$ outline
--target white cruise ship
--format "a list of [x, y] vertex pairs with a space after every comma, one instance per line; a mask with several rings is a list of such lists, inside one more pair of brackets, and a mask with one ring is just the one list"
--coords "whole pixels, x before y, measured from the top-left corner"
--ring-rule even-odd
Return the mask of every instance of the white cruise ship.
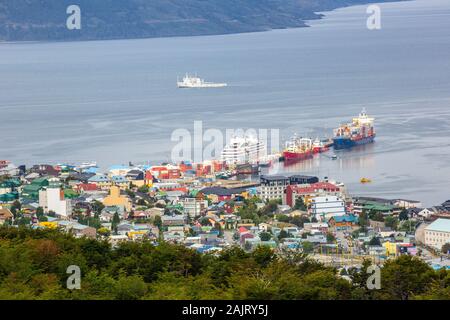
[[219, 83], [207, 82], [200, 78], [196, 76], [194, 77], [187, 74], [183, 77], [182, 81], [178, 81], [178, 78], [177, 80], [177, 84], [178, 88], [213, 88], [224, 87], [228, 85], [225, 83]]
[[221, 154], [221, 160], [229, 164], [240, 164], [251, 163], [256, 164], [261, 159], [267, 156], [266, 151], [265, 145], [255, 137], [245, 136], [247, 137], [232, 137], [229, 143], [224, 148]]

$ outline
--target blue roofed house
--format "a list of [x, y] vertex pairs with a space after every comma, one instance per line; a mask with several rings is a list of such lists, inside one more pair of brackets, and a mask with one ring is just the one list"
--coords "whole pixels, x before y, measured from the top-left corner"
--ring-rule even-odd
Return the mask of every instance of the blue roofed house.
[[112, 176], [111, 178], [112, 184], [118, 186], [121, 190], [125, 190], [129, 188], [130, 186], [130, 181], [124, 176]]
[[338, 216], [333, 216], [328, 220], [328, 224], [329, 224], [331, 228], [335, 228], [337, 230], [345, 230], [350, 229], [358, 224], [358, 218], [356, 215], [350, 214], [344, 214], [346, 215]]

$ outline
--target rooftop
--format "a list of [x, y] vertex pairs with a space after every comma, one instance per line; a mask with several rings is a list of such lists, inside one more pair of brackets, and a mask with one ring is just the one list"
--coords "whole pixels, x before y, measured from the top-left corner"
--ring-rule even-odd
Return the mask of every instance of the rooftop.
[[444, 232], [450, 232], [450, 219], [447, 219], [439, 218], [425, 228], [425, 230], [439, 231]]

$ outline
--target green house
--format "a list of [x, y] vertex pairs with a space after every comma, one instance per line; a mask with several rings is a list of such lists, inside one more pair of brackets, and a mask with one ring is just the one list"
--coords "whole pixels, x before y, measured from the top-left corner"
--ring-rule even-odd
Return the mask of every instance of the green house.
[[24, 186], [22, 190], [22, 197], [27, 199], [36, 200], [39, 198], [39, 190], [49, 185], [49, 183], [48, 179], [44, 178], [39, 178], [32, 181], [31, 184]]
[[19, 196], [17, 192], [10, 192], [12, 193], [8, 193], [0, 195], [0, 202], [11, 202], [19, 198]]

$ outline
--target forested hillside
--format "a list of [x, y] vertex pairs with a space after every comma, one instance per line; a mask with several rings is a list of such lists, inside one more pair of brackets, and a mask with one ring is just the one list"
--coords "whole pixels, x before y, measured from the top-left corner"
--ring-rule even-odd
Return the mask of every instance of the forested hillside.
[[[286, 252], [281, 257], [268, 248], [260, 247], [252, 253], [247, 253], [236, 247], [223, 251], [220, 255], [200, 254], [194, 250], [180, 246], [162, 243], [158, 247], [146, 242], [139, 243], [127, 242], [114, 249], [106, 242], [82, 238], [77, 239], [56, 230], [32, 230], [26, 227], [0, 227], [0, 299], [195, 299], [384, 299], [450, 299], [450, 271], [435, 271], [420, 259], [405, 255], [385, 263], [381, 271], [381, 290], [368, 290], [366, 284], [368, 276], [366, 270], [370, 263], [366, 262], [361, 272], [351, 268], [348, 273], [350, 281], [344, 278], [334, 269], [315, 262], [302, 253]], [[80, 289], [69, 290], [66, 286], [68, 277], [67, 268], [72, 264], [81, 268], [81, 278]]]
[[[305, 20], [321, 18], [315, 12], [328, 10], [340, 7], [371, 2], [376, 0], [126, 0], [79, 0], [74, 3], [72, 0], [0, 0], [0, 40], [12, 41], [57, 40], [83, 40], [156, 37], [221, 34], [260, 31], [280, 28], [301, 27], [306, 26]], [[81, 8], [81, 29], [68, 30], [66, 23], [67, 19], [70, 15], [66, 13], [67, 7], [76, 3]]]

